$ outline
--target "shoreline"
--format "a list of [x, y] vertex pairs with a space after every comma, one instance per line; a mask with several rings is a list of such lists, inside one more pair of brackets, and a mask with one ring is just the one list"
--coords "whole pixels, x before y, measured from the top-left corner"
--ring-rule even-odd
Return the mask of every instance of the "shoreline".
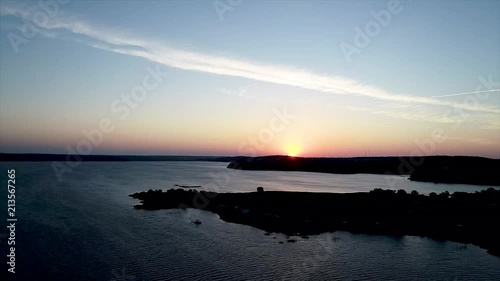
[[500, 159], [494, 159], [471, 156], [431, 156], [411, 157], [407, 156], [395, 157], [363, 157], [341, 158], [316, 158], [281, 156], [264, 156], [260, 157], [247, 157], [235, 159], [226, 167], [230, 169], [250, 170], [295, 171], [326, 173], [335, 174], [359, 174], [357, 173], [388, 175], [406, 175], [412, 181], [457, 184], [464, 184], [494, 186], [500, 186], [500, 177], [497, 173], [500, 169]]
[[456, 192], [452, 194], [445, 192], [440, 194], [422, 195], [415, 192], [410, 192], [376, 189], [369, 192], [351, 193], [324, 193], [265, 191], [245, 193], [220, 193], [181, 189], [171, 189], [164, 192], [160, 190], [152, 190], [130, 194], [130, 197], [141, 200], [139, 205], [134, 205], [135, 209], [151, 210], [196, 208], [218, 214], [223, 221], [247, 225], [269, 232], [280, 233], [291, 236], [307, 236], [340, 230], [356, 233], [376, 234], [396, 236], [411, 235], [476, 245], [487, 250], [490, 254], [500, 257], [500, 230], [497, 226], [500, 215], [500, 190], [491, 188], [474, 193]]
[[497, 173], [500, 169], [500, 159], [496, 159], [474, 156], [385, 156], [363, 157], [301, 157], [277, 155], [253, 157], [241, 156], [201, 156], [149, 155], [84, 155], [62, 154], [32, 154], [0, 153], [0, 162], [59, 162], [66, 163], [74, 161], [79, 162], [146, 162], [191, 161], [226, 162], [228, 169], [274, 171], [294, 171], [339, 174], [368, 174], [391, 175], [402, 175], [409, 176], [409, 180], [414, 181], [440, 183], [494, 186], [500, 186], [500, 177]]

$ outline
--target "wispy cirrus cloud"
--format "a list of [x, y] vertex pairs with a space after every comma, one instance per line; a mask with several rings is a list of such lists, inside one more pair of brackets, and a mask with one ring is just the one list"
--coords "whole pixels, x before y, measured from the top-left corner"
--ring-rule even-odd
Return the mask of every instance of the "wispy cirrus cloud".
[[361, 112], [367, 112], [372, 114], [390, 117], [397, 119], [438, 123], [445, 125], [448, 124], [474, 124], [478, 130], [500, 130], [500, 114], [485, 112], [476, 112], [472, 113], [459, 110], [455, 110], [452, 108], [445, 108], [438, 106], [431, 106], [420, 104], [406, 104], [394, 102], [384, 102], [379, 101], [353, 106], [347, 106], [351, 110]]
[[428, 111], [422, 110], [410, 110], [402, 108], [396, 108], [392, 106], [387, 106], [383, 108], [365, 107], [353, 106], [348, 106], [350, 110], [362, 112], [368, 112], [374, 114], [386, 116], [401, 119], [415, 121], [422, 121], [438, 123], [454, 123], [459, 122], [464, 118], [460, 118], [460, 116], [449, 116], [436, 114]]
[[490, 145], [499, 146], [499, 145], [498, 141], [490, 140], [482, 138], [461, 137], [456, 137], [446, 136], [442, 138], [446, 140], [452, 140], [461, 142], [470, 143], [478, 145]]
[[[368, 97], [380, 101], [412, 105], [427, 105], [451, 107], [464, 110], [495, 114], [500, 114], [500, 108], [485, 104], [473, 104], [451, 102], [431, 97], [422, 97], [400, 94], [395, 94], [373, 85], [368, 85], [356, 80], [342, 76], [319, 74], [311, 71], [290, 66], [280, 66], [212, 55], [178, 49], [158, 41], [140, 38], [117, 30], [103, 28], [77, 18], [77, 17], [60, 12], [57, 16], [52, 18], [38, 29], [45, 31], [40, 35], [51, 34], [51, 37], [56, 37], [57, 32], [67, 33], [63, 36], [73, 35], [72, 40], [87, 44], [92, 47], [120, 54], [142, 58], [171, 67], [214, 74], [231, 76], [284, 85], [327, 93]], [[423, 120], [438, 122], [453, 122], [439, 117], [424, 117], [413, 114], [392, 112], [370, 108], [361, 108], [351, 107], [352, 110], [361, 110], [411, 120]], [[5, 4], [1, 6], [0, 15], [5, 16], [11, 16], [32, 22], [30, 8], [18, 6], [9, 6]], [[444, 95], [438, 97], [461, 95], [466, 93]]]

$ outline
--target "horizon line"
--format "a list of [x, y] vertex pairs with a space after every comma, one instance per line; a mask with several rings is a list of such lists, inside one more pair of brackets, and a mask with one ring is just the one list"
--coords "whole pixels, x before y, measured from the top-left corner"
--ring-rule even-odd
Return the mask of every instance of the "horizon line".
[[28, 152], [18, 153], [0, 152], [0, 156], [6, 155], [15, 156], [65, 156], [65, 157], [69, 156], [90, 157], [189, 157], [196, 158], [194, 157], [219, 158], [234, 158], [243, 157], [248, 158], [271, 157], [279, 157], [302, 158], [382, 158], [391, 157], [395, 158], [416, 157], [473, 157], [500, 160], [500, 158], [495, 158], [476, 155], [447, 155], [443, 154], [423, 155], [418, 156], [402, 155], [389, 155], [367, 156], [298, 156], [294, 156], [283, 154], [274, 154], [253, 156], [239, 155], [178, 155], [138, 154], [93, 154], [83, 155], [79, 154], [49, 153], [38, 153]]

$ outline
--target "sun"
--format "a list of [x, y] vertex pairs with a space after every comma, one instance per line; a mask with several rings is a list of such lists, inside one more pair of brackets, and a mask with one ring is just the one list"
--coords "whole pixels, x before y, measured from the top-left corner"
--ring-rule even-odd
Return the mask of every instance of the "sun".
[[288, 145], [285, 149], [286, 154], [290, 157], [297, 157], [299, 153], [300, 150], [298, 146], [296, 145]]

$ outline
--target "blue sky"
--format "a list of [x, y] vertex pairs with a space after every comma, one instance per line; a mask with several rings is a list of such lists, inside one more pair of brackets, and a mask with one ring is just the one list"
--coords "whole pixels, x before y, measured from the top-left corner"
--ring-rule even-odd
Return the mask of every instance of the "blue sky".
[[[191, 155], [296, 154], [307, 156], [361, 156], [368, 150], [374, 155], [443, 154], [500, 157], [500, 1], [246, 1], [41, 1], [47, 8], [35, 1], [1, 1], [0, 56], [0, 151], [66, 153], [88, 139], [82, 132], [99, 129], [99, 121], [106, 117], [113, 121], [114, 129], [92, 144], [91, 152], [98, 154], [187, 154]], [[150, 69], [157, 69], [168, 74], [124, 117], [111, 106], [141, 84]], [[285, 110], [294, 116], [282, 131], [268, 127], [278, 111]], [[355, 45], [359, 29], [370, 40], [366, 46]], [[28, 23], [36, 27], [35, 35], [31, 38], [22, 32]], [[358, 52], [347, 57], [341, 48], [347, 45], [357, 48]], [[391, 15], [389, 20], [378, 22], [373, 14]], [[369, 36], [366, 28], [371, 25], [379, 27]], [[444, 135], [439, 139], [431, 137], [437, 131]], [[421, 143], [431, 143], [430, 149], [422, 148]]]

